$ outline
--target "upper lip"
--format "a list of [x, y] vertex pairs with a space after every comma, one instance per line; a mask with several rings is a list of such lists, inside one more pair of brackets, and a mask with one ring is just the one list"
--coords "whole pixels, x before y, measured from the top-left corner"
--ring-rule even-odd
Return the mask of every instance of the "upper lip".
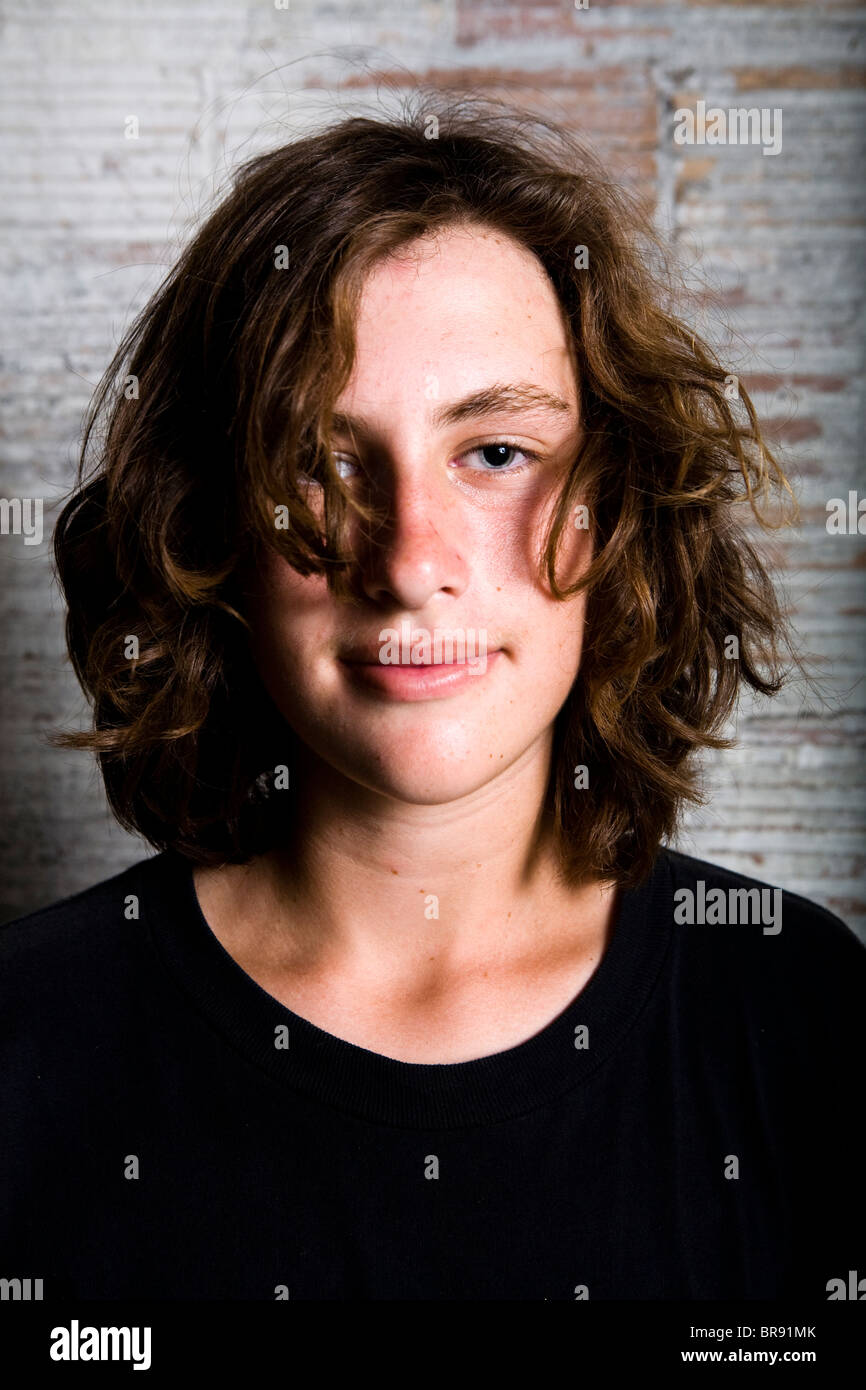
[[[415, 666], [422, 665], [454, 664], [456, 663], [424, 662], [417, 663], [408, 661], [382, 663], [379, 654], [384, 643], [378, 643], [374, 646], [366, 647], [367, 646], [357, 647], [341, 654], [340, 659], [346, 664], [394, 665], [398, 664]], [[488, 656], [499, 649], [491, 646], [485, 649]]]

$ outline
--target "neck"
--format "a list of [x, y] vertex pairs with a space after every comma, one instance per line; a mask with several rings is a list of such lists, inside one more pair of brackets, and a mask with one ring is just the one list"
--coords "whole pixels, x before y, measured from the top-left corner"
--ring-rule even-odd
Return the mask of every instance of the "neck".
[[559, 944], [564, 914], [578, 939], [582, 921], [595, 926], [609, 890], [597, 883], [568, 888], [559, 875], [551, 821], [544, 808], [551, 746], [546, 737], [497, 777], [478, 790], [438, 806], [412, 803], [369, 790], [321, 763], [312, 762], [302, 770], [293, 792], [302, 808], [292, 846], [262, 855], [250, 864], [217, 871], [197, 871], [196, 880], [206, 917], [208, 900], [233, 935], [226, 947], [256, 958], [314, 969], [342, 966], [379, 978], [408, 973], [435, 954], [438, 969], [456, 971], [481, 960], [512, 959]]

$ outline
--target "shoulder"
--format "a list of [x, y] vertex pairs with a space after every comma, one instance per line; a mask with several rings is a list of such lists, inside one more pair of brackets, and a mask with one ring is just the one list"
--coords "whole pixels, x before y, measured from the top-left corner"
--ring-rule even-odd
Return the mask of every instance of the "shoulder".
[[693, 856], [667, 847], [660, 852], [679, 888], [687, 887], [695, 891], [699, 883], [728, 892], [759, 890], [769, 894], [778, 894], [777, 899], [762, 898], [763, 905], [781, 902], [785, 924], [789, 923], [797, 929], [822, 929], [841, 937], [859, 939], [841, 918], [820, 904], [793, 892], [779, 884], [767, 883], [766, 878], [755, 878]]
[[804, 1026], [819, 1014], [849, 1027], [866, 991], [866, 946], [843, 920], [819, 904], [779, 886], [667, 848], [662, 851], [653, 912], [668, 917], [673, 933], [674, 957], [683, 969], [699, 975], [707, 991], [732, 1008], [737, 1000], [756, 1002], [762, 1010], [797, 1015]]
[[162, 854], [137, 861], [126, 869], [79, 892], [0, 925], [0, 987], [4, 994], [19, 994], [28, 987], [50, 989], [51, 980], [65, 982], [67, 989], [81, 975], [86, 974], [91, 981], [111, 970], [112, 963], [129, 956], [136, 938], [140, 937], [139, 900], [150, 879], [159, 872]]
[[[855, 933], [836, 915], [817, 903], [784, 888], [669, 848], [664, 848], [660, 855], [666, 861], [675, 890], [693, 896], [696, 915], [703, 911], [703, 915], [736, 926], [736, 917], [743, 925], [749, 914], [765, 935], [780, 935], [790, 927], [794, 936], [800, 938], [818, 933], [841, 944], [863, 945]], [[683, 907], [680, 917], [683, 922], [688, 920], [691, 897], [682, 895], [679, 900]], [[716, 892], [712, 910], [707, 906], [711, 889]]]

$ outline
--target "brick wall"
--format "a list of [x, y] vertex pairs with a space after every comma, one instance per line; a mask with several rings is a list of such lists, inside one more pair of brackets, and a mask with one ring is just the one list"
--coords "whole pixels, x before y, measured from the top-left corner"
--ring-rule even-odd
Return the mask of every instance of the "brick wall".
[[[58, 501], [71, 482], [83, 409], [129, 317], [151, 293], [233, 162], [341, 108], [351, 112], [421, 80], [504, 95], [586, 133], [622, 180], [653, 195], [659, 224], [680, 245], [704, 288], [699, 328], [716, 342], [750, 390], [797, 483], [802, 527], [772, 545], [805, 647], [816, 655], [825, 697], [797, 687], [767, 706], [740, 709], [737, 749], [707, 759], [708, 808], [685, 821], [680, 847], [810, 896], [837, 911], [866, 937], [864, 806], [864, 542], [860, 536], [827, 533], [826, 500], [866, 487], [862, 468], [864, 15], [848, 3], [588, 3], [471, 0], [329, 3], [227, 0], [77, 1], [75, 5], [7, 0], [2, 21], [3, 318], [0, 375], [3, 450], [0, 496], [45, 498], [44, 541], [30, 546], [17, 534], [0, 535], [2, 661], [0, 915], [8, 918], [86, 886], [140, 857], [145, 847], [113, 826], [89, 757], [49, 749], [44, 731], [82, 717], [84, 705], [64, 656], [61, 607], [51, 579], [49, 540]], [[766, 156], [759, 145], [676, 144], [674, 112], [703, 100], [711, 108], [756, 107], [782, 111], [782, 152]], [[126, 139], [127, 117], [138, 118], [139, 139]]]

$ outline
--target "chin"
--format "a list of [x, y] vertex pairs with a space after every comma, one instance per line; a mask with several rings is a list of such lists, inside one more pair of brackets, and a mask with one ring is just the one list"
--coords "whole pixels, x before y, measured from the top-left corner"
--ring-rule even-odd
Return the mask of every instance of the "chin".
[[461, 743], [470, 746], [457, 747], [458, 741], [424, 736], [423, 732], [417, 732], [415, 737], [366, 745], [363, 749], [321, 750], [320, 756], [350, 780], [373, 791], [408, 804], [427, 805], [446, 804], [479, 790], [510, 762], [501, 748], [487, 747], [480, 736], [468, 739], [464, 730]]
[[373, 790], [407, 805], [431, 806], [451, 804], [478, 791], [491, 779], [492, 774], [489, 768], [483, 771], [478, 769], [475, 776], [463, 768], [460, 776], [443, 777], [439, 768], [426, 776], [420, 769], [415, 775], [403, 770], [391, 777], [380, 775], [375, 780], [365, 778], [363, 783]]

